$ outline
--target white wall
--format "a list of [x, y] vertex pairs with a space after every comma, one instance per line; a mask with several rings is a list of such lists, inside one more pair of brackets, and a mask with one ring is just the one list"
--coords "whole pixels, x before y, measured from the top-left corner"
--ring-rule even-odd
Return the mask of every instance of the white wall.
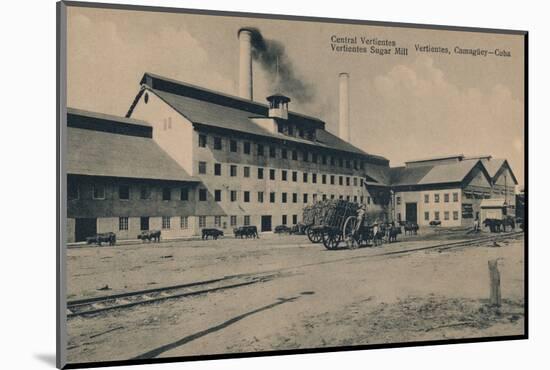
[[[401, 219], [405, 221], [406, 211], [406, 203], [417, 203], [417, 219], [419, 225], [429, 225], [430, 221], [435, 220], [435, 212], [439, 212], [439, 218], [442, 226], [452, 227], [461, 225], [461, 216], [462, 192], [460, 188], [450, 189], [422, 191], [395, 192], [396, 203], [399, 196], [401, 199], [401, 204], [396, 206], [396, 219], [397, 213], [401, 213]], [[453, 212], [458, 212], [458, 219], [453, 219]], [[435, 203], [435, 194], [439, 195], [439, 202]], [[449, 194], [449, 202], [445, 202], [445, 194]], [[456, 202], [452, 199], [456, 192], [458, 197]], [[425, 220], [425, 212], [429, 212], [429, 219]], [[449, 219], [445, 221], [445, 213], [448, 211]], [[424, 202], [426, 194], [429, 198], [429, 203]]]

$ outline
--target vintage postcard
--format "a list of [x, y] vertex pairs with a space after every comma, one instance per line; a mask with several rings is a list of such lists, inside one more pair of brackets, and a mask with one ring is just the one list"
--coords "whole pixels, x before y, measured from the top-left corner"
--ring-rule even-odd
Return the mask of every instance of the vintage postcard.
[[526, 338], [526, 59], [527, 32], [460, 28], [186, 10], [60, 2], [60, 164], [63, 194], [61, 202], [59, 366], [161, 362], [168, 359], [188, 359], [360, 349], [412, 345]]

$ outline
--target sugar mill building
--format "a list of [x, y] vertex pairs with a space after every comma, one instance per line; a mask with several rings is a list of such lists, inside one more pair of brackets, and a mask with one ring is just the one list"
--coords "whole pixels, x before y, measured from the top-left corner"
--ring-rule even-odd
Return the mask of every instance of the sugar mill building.
[[483, 199], [502, 199], [503, 207], [512, 210], [515, 202], [514, 189], [517, 181], [507, 161], [484, 156], [480, 157], [451, 156], [406, 162], [404, 167], [390, 168], [387, 158], [367, 153], [350, 143], [349, 104], [349, 74], [341, 73], [338, 77], [339, 101], [338, 135], [328, 132], [324, 120], [290, 111], [291, 98], [275, 91], [266, 98], [267, 105], [253, 101], [251, 31], [243, 28], [239, 33], [239, 96], [228, 95], [151, 73], [143, 74], [138, 92], [125, 117], [118, 117], [72, 109], [68, 109], [68, 221], [69, 241], [80, 241], [92, 234], [111, 231], [120, 239], [134, 239], [141, 230], [161, 229], [165, 238], [197, 235], [204, 227], [216, 227], [228, 232], [239, 225], [256, 225], [259, 231], [270, 231], [277, 225], [292, 225], [300, 222], [304, 206], [323, 199], [343, 199], [366, 204], [369, 210], [384, 214], [385, 219], [416, 222], [423, 226], [436, 219], [444, 226], [471, 225], [481, 211]]

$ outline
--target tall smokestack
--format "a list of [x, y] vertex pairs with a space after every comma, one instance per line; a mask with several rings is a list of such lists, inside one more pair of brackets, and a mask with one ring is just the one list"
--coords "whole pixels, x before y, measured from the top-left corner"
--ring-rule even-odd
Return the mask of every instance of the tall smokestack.
[[346, 141], [350, 141], [349, 111], [349, 74], [344, 72], [339, 74], [339, 134], [340, 138]]
[[239, 96], [248, 100], [253, 100], [252, 68], [252, 31], [243, 27], [238, 33], [240, 56], [239, 65]]

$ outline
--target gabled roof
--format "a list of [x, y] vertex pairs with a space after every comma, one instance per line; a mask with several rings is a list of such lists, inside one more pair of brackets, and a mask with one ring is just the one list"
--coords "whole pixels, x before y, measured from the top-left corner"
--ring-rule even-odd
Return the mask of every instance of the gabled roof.
[[489, 176], [480, 160], [476, 161], [464, 161], [448, 163], [436, 165], [431, 165], [412, 167], [401, 167], [391, 168], [391, 186], [406, 186], [429, 185], [449, 183], [459, 183], [463, 182], [476, 166], [482, 171], [489, 181]]
[[505, 159], [492, 159], [490, 160], [482, 160], [482, 161], [488, 172], [492, 180], [496, 180], [505, 169], [507, 169], [511, 175], [512, 179], [517, 186], [518, 182], [507, 160]]
[[131, 114], [141, 95], [146, 90], [150, 91], [156, 95], [175, 110], [194, 124], [241, 132], [248, 134], [262, 136], [278, 140], [283, 140], [300, 144], [347, 152], [363, 156], [382, 165], [388, 165], [389, 161], [385, 157], [369, 154], [334, 135], [324, 129], [324, 122], [316, 118], [292, 112], [288, 113], [288, 122], [304, 127], [314, 127], [318, 128], [315, 141], [308, 140], [297, 137], [271, 132], [253, 122], [254, 118], [268, 118], [268, 106], [263, 104], [216, 92], [185, 83], [149, 73], [145, 73], [141, 81], [144, 88], [138, 94], [127, 114], [128, 118]]
[[[134, 135], [127, 131], [123, 133], [116, 133], [112, 131], [96, 130], [96, 125], [102, 124], [95, 121], [90, 127], [84, 128], [81, 120], [77, 120], [78, 126], [73, 126], [75, 117], [83, 117], [87, 113], [83, 111], [78, 111], [78, 116], [69, 115], [67, 133], [67, 173], [74, 175], [101, 176], [110, 177], [175, 181], [198, 181], [193, 178], [151, 138], [140, 135]], [[107, 127], [111, 126], [115, 120], [115, 116], [109, 116]], [[122, 125], [129, 124], [127, 120], [122, 118], [120, 124]], [[90, 114], [89, 118], [93, 120], [97, 118], [97, 114]]]

